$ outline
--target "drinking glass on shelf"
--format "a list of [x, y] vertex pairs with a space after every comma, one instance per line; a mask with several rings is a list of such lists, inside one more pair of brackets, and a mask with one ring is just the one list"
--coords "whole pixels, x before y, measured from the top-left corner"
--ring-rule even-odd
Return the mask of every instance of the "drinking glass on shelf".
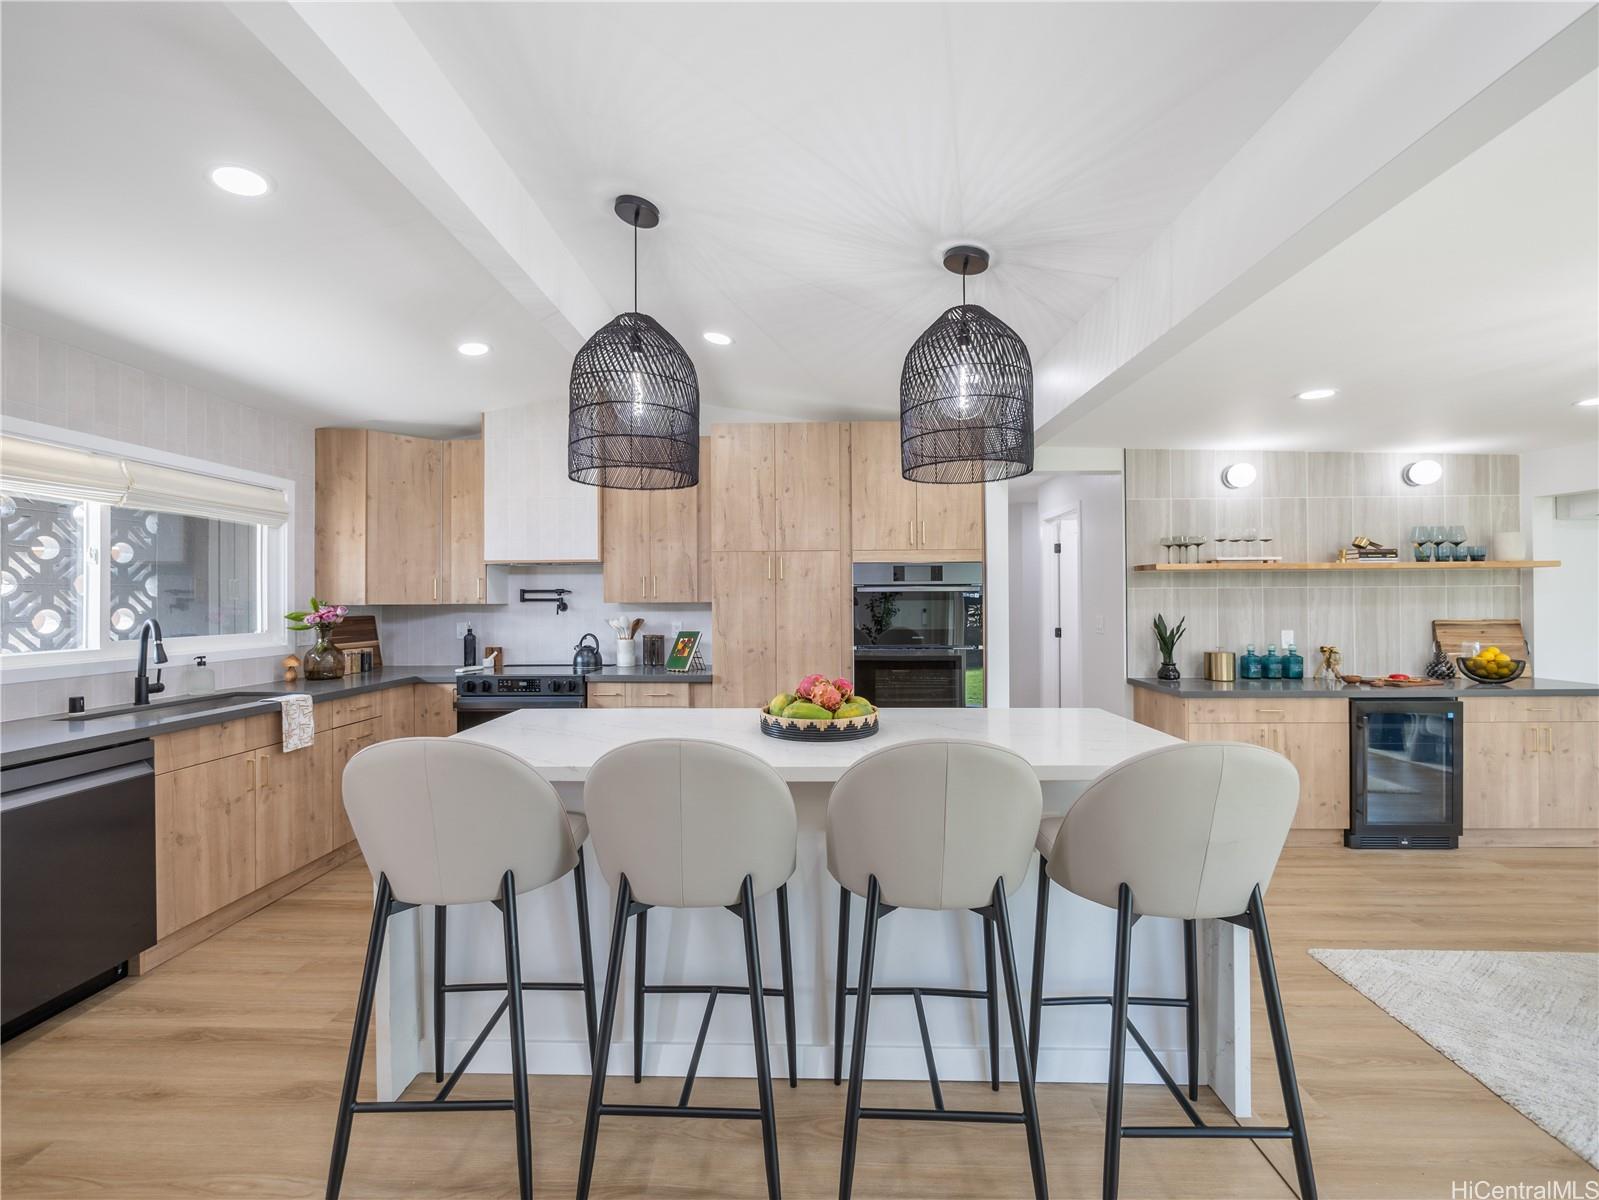
[[1191, 556], [1190, 561], [1197, 564], [1201, 561], [1201, 549], [1207, 540], [1204, 535], [1196, 533], [1189, 535], [1189, 542], [1191, 550]]
[[1257, 529], [1252, 528], [1246, 528], [1243, 533], [1246, 554], [1250, 557], [1258, 557], [1252, 552], [1252, 548], [1258, 537]]
[[1432, 539], [1432, 530], [1431, 526], [1417, 525], [1411, 529], [1411, 539], [1413, 546], [1414, 559], [1419, 562], [1430, 560], [1431, 556], [1430, 543]]
[[1274, 533], [1267, 529], [1263, 529], [1259, 531], [1258, 538], [1260, 544], [1260, 556], [1263, 560], [1270, 557], [1270, 545], [1274, 538]]
[[1468, 556], [1459, 549], [1466, 540], [1467, 535], [1465, 527], [1458, 525], [1452, 525], [1447, 528], [1445, 540], [1453, 546], [1452, 557], [1454, 561], [1465, 561]]
[[1172, 550], [1176, 543], [1176, 539], [1171, 536], [1165, 536], [1158, 540], [1165, 551], [1165, 562], [1170, 565], [1173, 561], [1172, 554]]

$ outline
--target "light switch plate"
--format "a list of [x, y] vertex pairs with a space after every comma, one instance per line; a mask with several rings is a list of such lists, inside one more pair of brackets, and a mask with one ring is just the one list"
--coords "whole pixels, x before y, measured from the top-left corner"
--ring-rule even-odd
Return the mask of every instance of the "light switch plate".
[[456, 638], [464, 638], [468, 629], [468, 623], [464, 622], [457, 622], [455, 626], [455, 634]]
[[1281, 632], [1281, 639], [1278, 645], [1284, 648], [1295, 643], [1295, 635], [1293, 630], [1284, 628]]

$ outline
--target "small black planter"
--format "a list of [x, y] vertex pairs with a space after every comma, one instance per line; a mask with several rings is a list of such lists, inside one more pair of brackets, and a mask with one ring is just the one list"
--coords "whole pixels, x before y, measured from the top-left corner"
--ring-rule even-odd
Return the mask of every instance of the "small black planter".
[[1157, 679], [1164, 681], [1176, 681], [1181, 679], [1180, 670], [1174, 661], [1163, 661], [1157, 672]]

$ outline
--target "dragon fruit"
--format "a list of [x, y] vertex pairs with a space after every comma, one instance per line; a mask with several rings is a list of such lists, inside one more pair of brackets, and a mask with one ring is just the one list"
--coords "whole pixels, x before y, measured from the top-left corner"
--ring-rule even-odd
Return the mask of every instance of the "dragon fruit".
[[831, 712], [836, 712], [844, 701], [844, 697], [834, 685], [824, 680], [813, 685], [811, 692], [811, 699], [813, 703]]
[[820, 674], [811, 674], [801, 680], [794, 690], [795, 695], [801, 698], [814, 701], [813, 690], [817, 685], [826, 683], [826, 677]]
[[837, 689], [846, 702], [853, 694], [853, 686], [850, 681], [842, 677], [832, 680], [832, 686]]

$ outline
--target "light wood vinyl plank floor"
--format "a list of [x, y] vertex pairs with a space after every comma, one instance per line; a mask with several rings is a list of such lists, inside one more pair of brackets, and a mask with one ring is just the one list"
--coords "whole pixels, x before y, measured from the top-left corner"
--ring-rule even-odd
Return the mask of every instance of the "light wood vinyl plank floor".
[[[9, 1198], [319, 1197], [370, 905], [369, 879], [359, 861], [340, 868], [144, 977], [125, 982], [6, 1046], [0, 1061], [0, 1189]], [[1305, 848], [1287, 850], [1268, 899], [1322, 1196], [1449, 1198], [1452, 1181], [1482, 1179], [1503, 1183], [1599, 1179], [1585, 1163], [1309, 958], [1309, 946], [1595, 950], [1599, 945], [1599, 854], [1591, 850], [1468, 849], [1446, 855]], [[508, 1114], [358, 1117], [344, 1193], [348, 1197], [506, 1197], [515, 1195]], [[751, 1123], [606, 1120], [593, 1193], [595, 1198], [764, 1196], [758, 1132]], [[857, 1197], [1021, 1198], [1030, 1195], [1024, 1140], [1018, 1128], [872, 1123], [863, 1126], [856, 1181]], [[1126, 1142], [1123, 1153], [1123, 1197], [1242, 1198], [1293, 1196], [1287, 1144]], [[777, 1088], [784, 1195], [797, 1199], [836, 1195], [843, 1092], [827, 1082]], [[1052, 1196], [1098, 1196], [1104, 1095], [1100, 1087], [1048, 1085], [1040, 1093]], [[572, 1195], [587, 1080], [533, 1079], [536, 1194]], [[1282, 1116], [1257, 988], [1254, 1044], [1258, 1121], [1276, 1123]], [[1128, 1121], [1165, 1123], [1181, 1117], [1161, 1088], [1129, 1088]], [[951, 1105], [1015, 1105], [1014, 1091], [946, 1083]], [[751, 1103], [750, 1081], [703, 1079], [695, 1098], [708, 1103]], [[914, 1082], [869, 1085], [868, 1103], [924, 1105], [927, 1088]], [[673, 1081], [612, 1084], [647, 1101], [676, 1098]], [[508, 1095], [505, 1077], [471, 1076], [458, 1095]], [[1225, 1120], [1220, 1104], [1206, 1094], [1206, 1116]]]

